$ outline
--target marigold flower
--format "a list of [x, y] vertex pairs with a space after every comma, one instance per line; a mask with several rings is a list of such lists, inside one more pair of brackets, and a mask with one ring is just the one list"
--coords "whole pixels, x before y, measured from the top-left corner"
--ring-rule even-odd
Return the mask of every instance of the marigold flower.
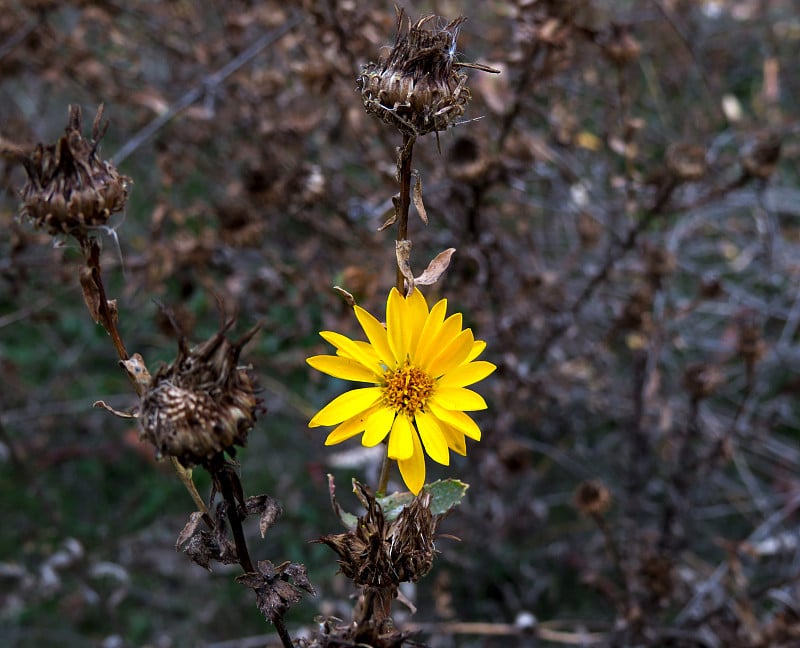
[[476, 360], [485, 348], [486, 342], [475, 340], [470, 328], [462, 329], [462, 315], [457, 313], [446, 318], [447, 299], [441, 300], [429, 310], [426, 300], [418, 289], [405, 299], [395, 287], [388, 295], [385, 326], [363, 308], [354, 306], [355, 314], [369, 342], [352, 340], [336, 332], [324, 331], [319, 334], [337, 349], [336, 356], [320, 355], [308, 358], [308, 364], [322, 372], [341, 379], [374, 384], [373, 386], [353, 389], [337, 397], [320, 410], [309, 422], [309, 427], [336, 425], [325, 441], [326, 446], [336, 444], [362, 433], [362, 445], [372, 448], [388, 437], [388, 457], [397, 461], [403, 480], [411, 492], [418, 494], [425, 481], [425, 453], [440, 464], [449, 465], [449, 450], [466, 455], [466, 437], [479, 441], [482, 432], [466, 412], [486, 409], [486, 403], [480, 395], [466, 387], [484, 379], [497, 368], [492, 363]]

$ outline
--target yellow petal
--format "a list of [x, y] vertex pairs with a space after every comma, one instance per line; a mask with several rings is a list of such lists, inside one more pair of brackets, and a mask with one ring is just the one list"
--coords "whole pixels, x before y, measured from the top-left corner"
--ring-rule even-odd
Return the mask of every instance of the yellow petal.
[[479, 356], [485, 349], [487, 345], [485, 341], [480, 340], [476, 340], [473, 345], [473, 347], [467, 357], [466, 362], [470, 362]]
[[444, 321], [447, 304], [447, 299], [442, 299], [433, 306], [425, 322], [412, 360], [415, 365], [422, 366], [431, 358], [428, 357], [431, 352], [435, 352], [431, 346], [441, 328]]
[[433, 415], [420, 411], [415, 414], [416, 424], [424, 447], [427, 454], [436, 462], [446, 466], [450, 464], [448, 445], [437, 421]]
[[325, 441], [326, 446], [334, 445], [353, 437], [362, 432], [365, 426], [365, 422], [369, 411], [355, 416], [345, 421], [330, 432]]
[[439, 387], [464, 387], [473, 384], [482, 380], [495, 371], [496, 367], [494, 364], [484, 361], [474, 361], [456, 367], [446, 372], [438, 381]]
[[406, 485], [413, 494], [417, 495], [423, 487], [425, 480], [425, 465], [424, 454], [417, 434], [412, 434], [413, 451], [410, 457], [405, 460], [398, 460], [398, 466], [404, 481]]
[[356, 305], [354, 308], [355, 314], [380, 361], [386, 366], [393, 369], [396, 367], [396, 361], [393, 353], [389, 345], [386, 330], [380, 322], [366, 310]]
[[455, 428], [439, 420], [439, 425], [450, 449], [462, 456], [466, 456], [466, 448], [465, 435]]
[[362, 439], [362, 445], [368, 447], [372, 447], [383, 441], [390, 430], [395, 416], [395, 410], [384, 406], [381, 406], [367, 418], [366, 422], [364, 435]]
[[388, 342], [397, 364], [403, 364], [406, 359], [408, 351], [407, 342], [408, 338], [406, 324], [407, 307], [405, 299], [396, 288], [392, 288], [387, 301], [386, 318]]
[[407, 298], [408, 314], [409, 321], [406, 325], [409, 332], [409, 355], [413, 357], [424, 326], [429, 314], [427, 303], [424, 297], [417, 287], [415, 288], [411, 295]]
[[376, 356], [369, 346], [362, 343], [358, 343], [338, 333], [330, 331], [322, 331], [320, 336], [335, 347], [336, 347], [340, 356], [354, 360], [368, 368], [375, 371], [379, 371], [380, 367]]
[[472, 332], [469, 328], [461, 332], [453, 339], [448, 341], [434, 358], [427, 366], [427, 370], [430, 375], [436, 378], [445, 374], [450, 370], [463, 363], [472, 348], [474, 340]]
[[360, 414], [374, 405], [382, 396], [382, 389], [378, 387], [369, 387], [351, 390], [342, 394], [329, 403], [312, 418], [307, 426], [314, 427], [325, 425], [336, 425], [350, 418]]
[[355, 381], [376, 383], [381, 380], [381, 376], [357, 361], [344, 357], [325, 355], [319, 355], [308, 358], [306, 362], [312, 367], [323, 373], [342, 379]]
[[463, 434], [477, 441], [481, 440], [481, 430], [470, 416], [462, 411], [444, 409], [434, 402], [429, 401], [428, 406], [434, 416], [443, 424], [451, 427], [457, 430]]
[[483, 398], [474, 391], [460, 387], [445, 387], [443, 388], [437, 388], [428, 402], [439, 406], [448, 410], [473, 411], [486, 409], [487, 405]]
[[434, 359], [439, 355], [443, 348], [449, 345], [462, 331], [463, 317], [461, 313], [455, 313], [446, 319], [430, 341], [425, 352], [425, 357], [420, 359], [420, 366], [427, 368]]
[[414, 450], [414, 440], [417, 436], [407, 416], [403, 414], [398, 414], [394, 421], [389, 439], [388, 450], [388, 456], [393, 459], [400, 460], [406, 460], [410, 458]]

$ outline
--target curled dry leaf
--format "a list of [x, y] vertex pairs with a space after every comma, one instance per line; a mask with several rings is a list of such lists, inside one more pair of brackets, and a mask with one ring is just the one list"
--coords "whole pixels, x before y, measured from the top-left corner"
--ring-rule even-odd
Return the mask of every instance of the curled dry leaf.
[[80, 283], [85, 303], [94, 322], [98, 325], [101, 321], [100, 306], [101, 296], [98, 288], [95, 282], [91, 268], [85, 266], [80, 269]]
[[410, 240], [405, 239], [396, 241], [396, 255], [398, 267], [401, 273], [407, 282], [406, 291], [407, 296], [413, 291], [415, 282], [410, 265], [410, 258], [412, 243]]
[[133, 419], [138, 418], [138, 415], [134, 413], [120, 411], [115, 409], [104, 402], [105, 401], [100, 400], [93, 403], [93, 407], [97, 408], [101, 408], [121, 418]]
[[418, 285], [431, 285], [439, 280], [448, 267], [452, 256], [456, 249], [454, 248], [448, 248], [432, 259], [428, 266], [419, 277], [415, 277], [414, 282]]
[[352, 307], [356, 305], [356, 301], [354, 297], [351, 293], [344, 289], [339, 286], [334, 286], [333, 289], [335, 291], [341, 296], [343, 297], [348, 306]]
[[397, 216], [399, 212], [400, 200], [400, 195], [399, 193], [392, 196], [392, 207], [389, 211], [391, 212], [382, 225], [378, 229], [379, 233], [383, 231], [394, 224], [397, 220]]
[[423, 203], [422, 194], [422, 189], [421, 176], [415, 171], [416, 180], [413, 188], [412, 197], [415, 207], [422, 221], [427, 225], [428, 223], [428, 217]]
[[133, 383], [145, 387], [149, 385], [151, 377], [141, 354], [135, 352], [129, 359], [120, 361], [120, 364], [126, 372]]
[[275, 499], [268, 495], [249, 496], [246, 501], [246, 508], [248, 515], [259, 514], [259, 528], [263, 539], [268, 529], [272, 527], [283, 512], [281, 505]]

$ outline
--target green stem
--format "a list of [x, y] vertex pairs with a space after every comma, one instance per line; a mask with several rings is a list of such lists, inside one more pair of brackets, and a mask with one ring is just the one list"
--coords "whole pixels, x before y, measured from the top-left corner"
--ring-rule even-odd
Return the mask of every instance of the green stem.
[[[390, 461], [388, 454], [384, 454], [378, 481], [378, 486], [376, 490], [376, 495], [380, 497], [386, 494], [388, 484], [390, 465]], [[387, 451], [388, 453], [388, 446]]]

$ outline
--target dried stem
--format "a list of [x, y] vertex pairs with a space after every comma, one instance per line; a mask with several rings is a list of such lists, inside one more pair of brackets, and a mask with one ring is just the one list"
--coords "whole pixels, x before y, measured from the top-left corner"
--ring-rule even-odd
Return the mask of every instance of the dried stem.
[[[129, 356], [126, 350], [118, 330], [115, 319], [110, 311], [106, 294], [102, 279], [102, 275], [100, 263], [100, 247], [96, 239], [91, 238], [80, 241], [82, 246], [88, 266], [91, 271], [92, 280], [97, 289], [99, 298], [98, 311], [100, 322], [111, 337], [120, 360], [128, 360]], [[138, 394], [140, 394], [141, 386], [134, 382]]]
[[[397, 209], [397, 242], [404, 241], [408, 239], [408, 225], [411, 196], [412, 156], [416, 136], [404, 132], [402, 146], [398, 152], [398, 180], [400, 184], [400, 197]], [[397, 289], [405, 295], [404, 277], [398, 264], [396, 271], [396, 281]]]
[[[220, 492], [225, 504], [225, 510], [233, 537], [239, 563], [245, 573], [252, 573], [256, 571], [250, 555], [242, 524], [243, 516], [241, 512], [245, 507], [243, 488], [238, 475], [231, 464], [226, 461], [223, 453], [219, 453], [208, 463], [207, 468]], [[294, 644], [281, 617], [277, 617], [271, 620], [285, 648], [292, 648]]]

